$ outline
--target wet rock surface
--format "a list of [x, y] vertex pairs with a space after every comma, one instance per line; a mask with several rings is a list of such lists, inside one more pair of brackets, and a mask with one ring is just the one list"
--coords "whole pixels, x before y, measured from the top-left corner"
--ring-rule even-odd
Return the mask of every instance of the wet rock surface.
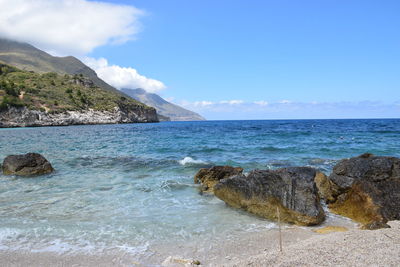
[[251, 172], [246, 176], [241, 174], [225, 179], [220, 180], [214, 187], [214, 194], [229, 205], [236, 208], [241, 208], [246, 210], [251, 213], [273, 220], [277, 220], [279, 211], [281, 221], [303, 225], [316, 225], [321, 223], [324, 219], [325, 215], [320, 203], [317, 189], [314, 180], [318, 172], [314, 169], [309, 167], [290, 167], [274, 170], [255, 170]]
[[325, 200], [325, 202], [330, 203], [335, 201], [337, 196], [339, 195], [339, 187], [336, 185], [330, 180], [328, 178], [324, 173], [320, 172], [318, 172], [314, 180], [318, 189], [319, 195], [321, 199]]
[[50, 162], [41, 155], [37, 153], [29, 153], [22, 155], [10, 155], [5, 158], [2, 165], [2, 170], [5, 175], [32, 176], [47, 174], [53, 172], [54, 170]]
[[200, 191], [202, 192], [213, 193], [213, 189], [216, 184], [221, 180], [226, 178], [233, 177], [231, 176], [242, 174], [243, 170], [243, 169], [239, 167], [225, 166], [213, 166], [215, 167], [207, 168], [203, 168], [198, 171], [194, 178], [194, 182], [198, 184], [201, 184]]
[[332, 173], [328, 178], [332, 185], [337, 188], [336, 193], [333, 198], [329, 203], [330, 210], [336, 213], [350, 218], [362, 224], [364, 229], [377, 229], [385, 227], [388, 220], [400, 220], [400, 158], [390, 157], [375, 156], [371, 154], [364, 154], [360, 156], [340, 161], [333, 169]]

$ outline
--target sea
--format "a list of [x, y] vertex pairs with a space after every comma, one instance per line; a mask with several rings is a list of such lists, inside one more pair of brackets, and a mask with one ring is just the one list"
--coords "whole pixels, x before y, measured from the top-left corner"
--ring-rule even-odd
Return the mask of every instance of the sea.
[[254, 169], [273, 169], [291, 166], [310, 166], [329, 174], [336, 163], [341, 159], [368, 153], [400, 157], [400, 119], [373, 119], [369, 120], [280, 120], [234, 121], [166, 122], [159, 123], [0, 129], [0, 162], [8, 155], [32, 152], [41, 153], [51, 162], [56, 171], [50, 175], [28, 178], [0, 175], [0, 250], [24, 250], [32, 252], [81, 253], [96, 253], [117, 250], [145, 257], [154, 252], [151, 247], [162, 244], [226, 242], [238, 235], [277, 228], [275, 223], [229, 207], [213, 195], [200, 195], [193, 178], [199, 169], [217, 165], [229, 165], [243, 167], [246, 173]]

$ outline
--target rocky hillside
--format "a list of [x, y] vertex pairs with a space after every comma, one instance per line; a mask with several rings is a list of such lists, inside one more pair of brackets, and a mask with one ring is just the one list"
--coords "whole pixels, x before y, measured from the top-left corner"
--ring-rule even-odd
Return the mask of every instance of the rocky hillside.
[[144, 90], [139, 88], [140, 89], [122, 89], [122, 92], [131, 97], [139, 101], [157, 109], [157, 112], [163, 116], [168, 117], [172, 121], [189, 121], [206, 120], [202, 116], [198, 114], [171, 103], [167, 101], [158, 95], [153, 93], [149, 93]]
[[117, 91], [117, 90], [99, 78], [95, 72], [76, 58], [71, 56], [65, 57], [55, 57], [41, 50], [40, 50], [29, 44], [0, 38], [0, 61], [18, 68], [22, 70], [33, 71], [39, 73], [43, 73], [54, 72], [60, 74], [68, 74], [72, 75], [77, 74], [82, 74], [90, 79], [97, 86], [110, 91]]
[[112, 90], [106, 90], [100, 87], [92, 80], [82, 74], [77, 75], [61, 74], [53, 72], [45, 73], [39, 73], [19, 69], [0, 62], [0, 127], [35, 126], [82, 124], [119, 123], [146, 122], [154, 122], [158, 121], [156, 110], [137, 101]]

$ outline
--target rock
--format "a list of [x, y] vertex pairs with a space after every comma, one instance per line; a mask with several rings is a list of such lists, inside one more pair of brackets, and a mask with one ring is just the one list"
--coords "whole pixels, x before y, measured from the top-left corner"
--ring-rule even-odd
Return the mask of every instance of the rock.
[[96, 86], [92, 80], [86, 77], [82, 77], [76, 76], [72, 79], [72, 82], [78, 85], [80, 85], [84, 87], [94, 87]]
[[169, 257], [166, 258], [161, 265], [162, 266], [170, 267], [189, 266], [197, 266], [201, 265], [200, 262], [201, 261], [190, 259], [184, 259], [182, 258], [169, 256]]
[[213, 189], [215, 185], [216, 184], [222, 179], [223, 179], [236, 175], [243, 173], [243, 169], [239, 167], [223, 166], [213, 166], [215, 167], [208, 168], [204, 168], [200, 169], [194, 177], [194, 181], [196, 184], [200, 183], [201, 185], [201, 189], [200, 187], [201, 192], [213, 193]]
[[378, 221], [374, 221], [374, 222], [369, 223], [362, 226], [361, 229], [366, 230], [375, 230], [383, 228], [392, 228], [386, 223]]
[[72, 111], [67, 111], [59, 113], [50, 113], [43, 111], [35, 110], [31, 110], [25, 107], [21, 108], [12, 107], [0, 112], [0, 128], [21, 127], [59, 126], [76, 125], [110, 124], [148, 122], [158, 122], [156, 110], [152, 108], [147, 109], [140, 105], [136, 106], [129, 104], [120, 103], [119, 105], [112, 110], [108, 111], [107, 110], [101, 111], [89, 109], [88, 110]]
[[336, 185], [330, 180], [328, 178], [324, 173], [318, 172], [316, 175], [314, 180], [316, 184], [320, 198], [325, 200], [328, 203], [335, 201], [336, 198], [339, 194], [339, 187]]
[[47, 174], [53, 172], [53, 168], [49, 162], [41, 155], [37, 153], [29, 153], [22, 155], [10, 155], [5, 158], [3, 162], [2, 167], [3, 174], [8, 175], [30, 176], [37, 175]]
[[375, 156], [371, 154], [364, 154], [357, 157], [342, 160], [333, 168], [333, 172], [328, 178], [335, 188], [337, 188], [338, 193], [328, 206], [332, 212], [348, 217], [362, 224], [364, 229], [375, 229], [387, 227], [386, 221], [391, 220], [400, 220], [400, 158], [390, 157]]
[[340, 226], [327, 226], [325, 227], [313, 230], [315, 232], [321, 234], [326, 234], [334, 232], [344, 232], [348, 231], [348, 228]]
[[276, 170], [255, 170], [251, 172], [246, 176], [242, 175], [237, 175], [230, 178], [222, 180], [214, 186], [214, 194], [229, 205], [236, 208], [242, 208], [252, 213], [271, 220], [277, 220], [277, 207], [279, 210], [281, 221], [301, 225], [315, 225], [319, 224], [324, 220], [325, 215], [321, 205], [314, 179], [318, 172], [314, 169], [309, 167], [290, 167]]

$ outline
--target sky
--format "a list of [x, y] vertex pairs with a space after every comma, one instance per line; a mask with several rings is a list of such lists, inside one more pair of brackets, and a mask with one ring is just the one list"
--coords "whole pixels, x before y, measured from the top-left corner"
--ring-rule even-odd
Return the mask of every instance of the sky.
[[79, 58], [95, 70], [101, 78], [117, 88], [141, 88], [159, 95], [172, 102], [199, 113], [209, 119], [303, 119], [326, 118], [400, 118], [400, 1], [350, 0], [258, 0], [134, 0], [130, 1], [118, 0], [91, 1], [85, 0], [0, 0], [0, 36], [27, 42], [54, 55], [72, 55]]

